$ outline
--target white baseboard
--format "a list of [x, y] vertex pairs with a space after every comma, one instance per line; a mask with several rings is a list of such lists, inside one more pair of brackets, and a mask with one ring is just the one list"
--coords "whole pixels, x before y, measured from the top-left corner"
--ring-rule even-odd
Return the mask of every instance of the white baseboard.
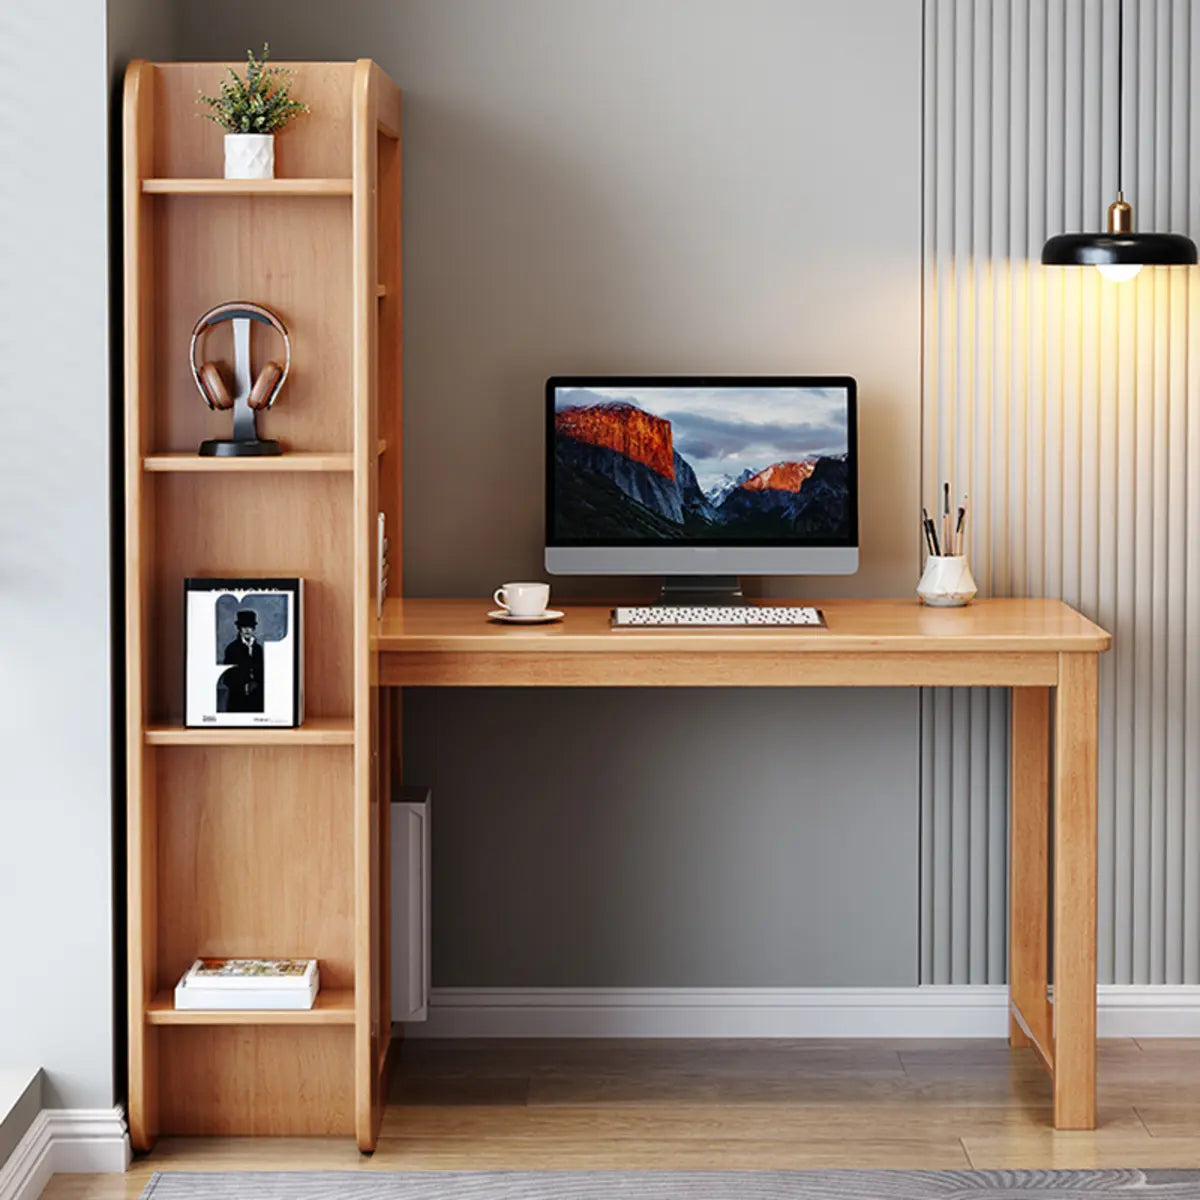
[[122, 1109], [43, 1109], [17, 1145], [7, 1163], [0, 1167], [0, 1200], [37, 1200], [52, 1174], [89, 1172], [120, 1173], [127, 1169], [132, 1154]]
[[1098, 1036], [1103, 1037], [1171, 1038], [1200, 1036], [1200, 985], [1101, 985], [1098, 989]]
[[[465, 1037], [678, 1037], [701, 1038], [760, 1037], [1005, 1037], [1008, 1031], [1008, 994], [1005, 986], [927, 986], [900, 988], [708, 989], [530, 989], [434, 988], [427, 1022], [405, 1025], [405, 1036], [420, 1038]], [[1101, 1037], [1200, 1037], [1200, 986], [1145, 987], [1102, 984], [1098, 991], [1098, 1032]]]

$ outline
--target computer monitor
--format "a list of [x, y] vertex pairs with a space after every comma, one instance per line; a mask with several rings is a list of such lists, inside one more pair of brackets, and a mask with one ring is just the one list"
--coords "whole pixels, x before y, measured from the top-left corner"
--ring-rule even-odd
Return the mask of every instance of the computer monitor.
[[856, 382], [850, 376], [658, 377], [552, 376], [546, 383], [546, 570], [553, 574], [633, 574], [688, 578], [685, 588], [703, 595], [727, 593], [740, 575], [821, 575], [854, 573], [858, 565]]

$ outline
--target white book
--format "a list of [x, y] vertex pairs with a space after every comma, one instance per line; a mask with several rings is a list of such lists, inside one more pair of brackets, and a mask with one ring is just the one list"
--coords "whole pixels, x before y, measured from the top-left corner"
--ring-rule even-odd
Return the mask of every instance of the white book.
[[197, 959], [181, 979], [175, 990], [176, 1009], [251, 1009], [311, 1009], [320, 986], [318, 965], [315, 959]]
[[308, 1010], [314, 1007], [317, 990], [277, 989], [258, 991], [240, 991], [228, 989], [195, 987], [181, 981], [175, 990], [175, 1009], [180, 1010], [234, 1011], [286, 1010]]

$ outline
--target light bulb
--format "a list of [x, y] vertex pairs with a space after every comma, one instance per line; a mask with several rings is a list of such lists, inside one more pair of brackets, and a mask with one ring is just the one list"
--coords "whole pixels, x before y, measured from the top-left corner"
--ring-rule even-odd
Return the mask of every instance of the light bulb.
[[1117, 283], [1126, 282], [1135, 278], [1142, 269], [1143, 264], [1096, 264], [1098, 271], [1106, 280]]

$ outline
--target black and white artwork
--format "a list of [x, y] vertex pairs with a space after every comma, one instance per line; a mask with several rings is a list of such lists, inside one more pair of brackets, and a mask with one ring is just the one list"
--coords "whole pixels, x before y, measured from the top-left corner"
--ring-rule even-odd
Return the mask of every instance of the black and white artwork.
[[302, 653], [302, 581], [298, 579], [188, 579], [185, 584], [185, 722], [188, 727], [298, 726], [303, 720]]

